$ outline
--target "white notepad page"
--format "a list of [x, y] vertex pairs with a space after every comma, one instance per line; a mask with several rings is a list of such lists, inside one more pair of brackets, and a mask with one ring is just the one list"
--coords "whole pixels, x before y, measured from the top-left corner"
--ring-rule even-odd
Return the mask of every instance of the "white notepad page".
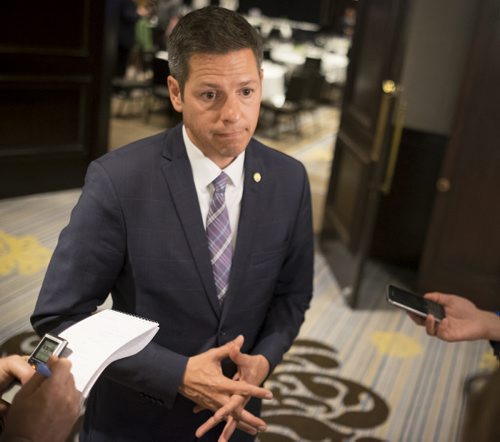
[[135, 354], [144, 348], [152, 339], [159, 329], [159, 323], [109, 309], [105, 309], [77, 323], [63, 331], [58, 335], [68, 341], [67, 347], [63, 353], [72, 363], [71, 371], [75, 380], [76, 387], [82, 394], [86, 398], [95, 382], [104, 369], [113, 361]]

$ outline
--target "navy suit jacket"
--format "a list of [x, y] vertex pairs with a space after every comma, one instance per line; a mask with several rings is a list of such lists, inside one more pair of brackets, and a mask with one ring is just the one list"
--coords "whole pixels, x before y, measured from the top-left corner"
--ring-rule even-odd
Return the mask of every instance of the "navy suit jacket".
[[[179, 125], [171, 130], [136, 142], [107, 154], [92, 163], [89, 167], [81, 197], [72, 212], [69, 224], [61, 233], [58, 244], [48, 268], [32, 319], [32, 324], [38, 333], [57, 332], [90, 315], [111, 293], [115, 309], [159, 321], [160, 329], [153, 341], [142, 352], [111, 364], [95, 385], [88, 399], [83, 440], [163, 440], [182, 441], [194, 440], [194, 429], [209, 415], [192, 413], [193, 404], [178, 393], [188, 358], [229, 341], [241, 334], [246, 338], [242, 352], [264, 355], [274, 369], [297, 335], [312, 296], [313, 250], [310, 191], [306, 173], [301, 163], [252, 139], [247, 147], [244, 168], [245, 175], [240, 217], [228, 291], [222, 308], [217, 301], [206, 237], [190, 165]], [[253, 178], [257, 171], [261, 177], [260, 182]], [[205, 439], [216, 438], [217, 431]]]

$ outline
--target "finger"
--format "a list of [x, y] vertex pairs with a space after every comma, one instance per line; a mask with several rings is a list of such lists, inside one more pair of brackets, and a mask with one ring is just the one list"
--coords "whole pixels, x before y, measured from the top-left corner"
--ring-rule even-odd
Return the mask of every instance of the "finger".
[[[256, 435], [260, 431], [265, 431], [267, 427], [266, 423], [259, 419], [260, 423], [258, 426], [253, 426], [245, 421], [241, 420], [237, 420], [230, 415], [227, 419], [229, 426], [229, 428], [227, 424], [224, 430], [226, 433], [227, 441], [234, 431], [237, 426], [240, 430], [252, 435]], [[197, 438], [201, 438], [205, 434], [224, 420], [214, 416], [210, 418], [204, 423], [196, 430], [195, 434]], [[236, 427], [235, 428], [231, 430], [232, 426]]]
[[26, 384], [24, 384], [15, 397], [19, 396], [21, 397], [25, 396], [29, 396], [33, 394], [42, 384], [47, 378], [38, 373], [34, 372], [32, 376]]
[[[237, 422], [234, 418], [229, 418], [225, 426], [221, 435], [218, 440], [218, 442], [228, 442], [233, 434], [237, 427]], [[250, 434], [255, 436], [258, 432], [254, 429], [250, 427]]]
[[418, 325], [423, 326], [421, 325], [425, 325], [425, 318], [422, 317], [411, 312], [408, 312], [408, 316]]
[[243, 335], [239, 335], [234, 339], [219, 347], [212, 350], [216, 356], [217, 357], [221, 359], [228, 357], [229, 357], [230, 351], [234, 348], [241, 349], [242, 346], [244, 342], [244, 338]]
[[200, 405], [196, 405], [193, 409], [193, 413], [197, 414], [198, 413], [202, 411], [206, 410], [206, 408]]
[[[6, 363], [5, 370], [8, 377], [17, 379], [23, 384], [27, 382], [30, 379], [34, 372], [31, 366], [27, 362], [25, 358], [18, 355], [12, 355], [5, 358], [4, 361]], [[11, 382], [8, 378], [6, 382]]]
[[439, 292], [429, 292], [424, 295], [424, 298], [441, 304], [446, 304], [447, 299], [450, 296]]
[[241, 347], [239, 347], [235, 345], [233, 345], [229, 353], [229, 357], [233, 363], [234, 362], [237, 366], [243, 366], [248, 360], [249, 356], [241, 352]]
[[239, 418], [237, 418], [238, 422], [243, 423], [247, 425], [257, 429], [260, 431], [264, 431], [267, 429], [267, 425], [265, 421], [246, 410], [244, 408], [239, 415]]
[[257, 432], [261, 431], [265, 431], [265, 429], [256, 429], [253, 427], [252, 427], [244, 422], [240, 421], [237, 421], [237, 428], [240, 430], [252, 435], [256, 435]]
[[214, 421], [220, 422], [223, 420], [227, 420], [232, 417], [254, 428], [262, 429], [266, 427], [265, 421], [249, 412], [244, 408], [248, 401], [248, 399], [238, 395], [233, 395], [229, 402], [214, 413]]
[[224, 420], [228, 421], [233, 419], [242, 424], [243, 428], [242, 429], [250, 434], [255, 435], [257, 430], [262, 431], [266, 428], [266, 422], [244, 409], [244, 407], [248, 401], [246, 398], [238, 395], [233, 395], [227, 404], [222, 407], [210, 418], [197, 429], [196, 436], [200, 437]]
[[[23, 387], [19, 392], [21, 396], [33, 394], [42, 384], [48, 378], [37, 372], [34, 372], [30, 379]], [[55, 356], [51, 356], [47, 362], [47, 364], [50, 364], [50, 369], [54, 374], [54, 371], [59, 371], [62, 369], [57, 367], [57, 361], [54, 360]], [[66, 360], [68, 362], [61, 364], [67, 366], [67, 364], [72, 364]], [[50, 378], [53, 378], [52, 374]]]
[[[228, 418], [229, 416], [233, 414], [237, 416], [241, 413], [247, 401], [243, 396], [237, 395], [233, 395], [227, 403], [214, 413], [215, 419], [220, 422], [221, 421]], [[240, 412], [236, 414], [238, 409]]]
[[436, 334], [436, 323], [435, 319], [432, 314], [431, 316], [430, 313], [425, 320], [425, 325], [427, 334], [431, 336], [435, 336]]
[[244, 336], [242, 335], [238, 335], [234, 340], [230, 342], [233, 348], [237, 348], [239, 352], [241, 349], [244, 343]]
[[51, 357], [48, 362], [48, 366], [52, 372], [50, 379], [51, 382], [63, 385], [74, 382], [73, 377], [71, 373], [71, 363], [68, 359], [64, 358], [59, 358]]
[[202, 425], [198, 427], [194, 435], [198, 438], [200, 438], [206, 433], [216, 426], [222, 421], [214, 415], [205, 421]]
[[265, 388], [252, 385], [244, 381], [234, 381], [227, 378], [223, 381], [222, 390], [223, 391], [228, 394], [233, 395], [249, 396], [258, 398], [263, 399], [272, 399], [273, 395], [271, 391]]
[[437, 325], [436, 336], [444, 340], [449, 342], [453, 342], [459, 340], [461, 340], [455, 336], [450, 326], [450, 319], [445, 317], [441, 322], [437, 323]]

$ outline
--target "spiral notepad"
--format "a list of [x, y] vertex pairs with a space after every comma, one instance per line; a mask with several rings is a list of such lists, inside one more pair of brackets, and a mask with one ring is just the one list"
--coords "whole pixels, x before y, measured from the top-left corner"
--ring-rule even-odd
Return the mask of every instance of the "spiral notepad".
[[77, 323], [63, 331], [59, 336], [67, 340], [68, 344], [67, 349], [62, 354], [72, 362], [71, 371], [74, 377], [76, 387], [82, 394], [86, 398], [95, 382], [104, 369], [113, 361], [133, 355], [142, 350], [153, 338], [159, 329], [159, 323], [110, 309], [105, 309]]

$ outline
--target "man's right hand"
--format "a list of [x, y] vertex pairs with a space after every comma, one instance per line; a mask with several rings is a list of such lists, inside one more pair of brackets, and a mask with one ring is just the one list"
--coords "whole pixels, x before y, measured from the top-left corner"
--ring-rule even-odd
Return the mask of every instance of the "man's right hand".
[[[202, 409], [208, 409], [214, 412], [218, 410], [229, 403], [232, 396], [239, 395], [246, 397], [254, 397], [264, 399], [272, 399], [272, 393], [267, 389], [253, 385], [242, 380], [232, 380], [222, 374], [221, 361], [229, 357], [234, 345], [239, 350], [243, 344], [244, 337], [239, 335], [236, 339], [220, 347], [209, 350], [199, 355], [189, 358], [184, 377], [183, 383], [179, 389], [180, 393], [198, 404], [197, 410]], [[242, 424], [241, 428], [252, 434], [256, 434], [258, 428], [265, 427], [265, 421], [236, 405], [228, 411], [226, 407], [227, 415], [231, 415], [236, 421]]]

